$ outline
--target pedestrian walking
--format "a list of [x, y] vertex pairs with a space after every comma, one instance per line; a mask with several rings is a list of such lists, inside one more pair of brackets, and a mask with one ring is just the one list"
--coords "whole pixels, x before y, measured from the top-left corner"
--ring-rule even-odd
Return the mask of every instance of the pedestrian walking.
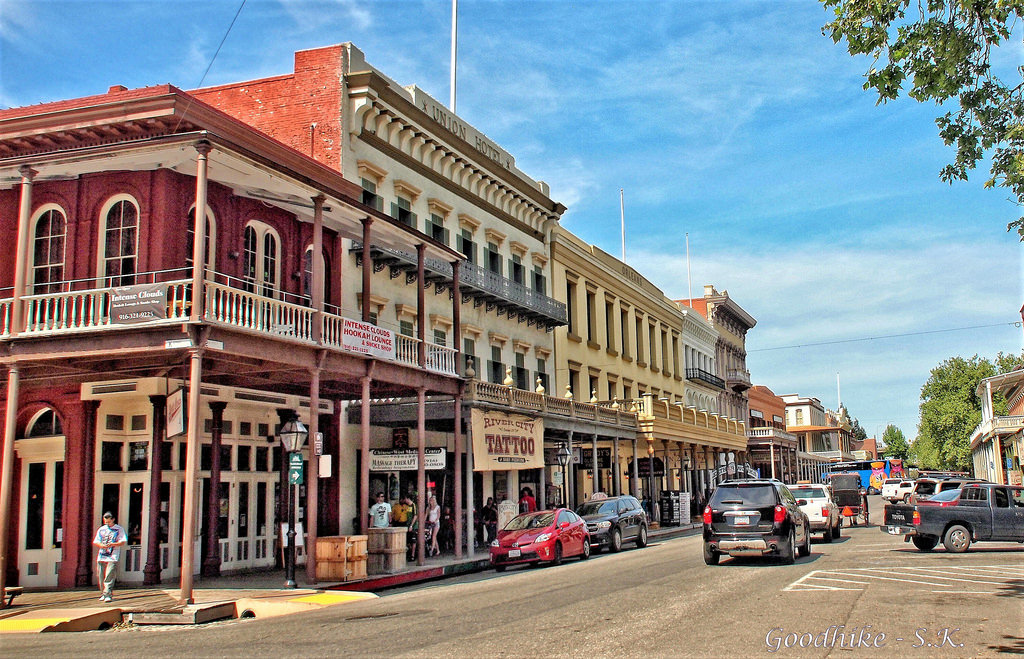
[[370, 507], [369, 512], [371, 526], [375, 528], [386, 528], [390, 526], [392, 521], [392, 509], [390, 504], [385, 501], [385, 494], [382, 492], [378, 492], [376, 498], [376, 503]]
[[492, 496], [488, 497], [485, 505], [482, 510], [482, 519], [486, 532], [486, 543], [488, 546], [496, 539], [498, 512]]
[[103, 516], [103, 523], [97, 531], [93, 543], [99, 550], [97, 558], [97, 574], [99, 589], [101, 593], [100, 600], [106, 602], [112, 602], [112, 590], [115, 582], [117, 569], [120, 558], [120, 547], [127, 544], [127, 536], [123, 528], [115, 523], [115, 518], [112, 512], [107, 511]]
[[435, 496], [430, 496], [429, 501], [428, 508], [426, 512], [426, 520], [425, 524], [430, 536], [430, 545], [427, 550], [427, 556], [436, 556], [441, 552], [438, 544], [439, 538], [441, 510]]
[[536, 511], [537, 507], [535, 498], [533, 496], [532, 489], [528, 487], [523, 487], [520, 494], [519, 511], [521, 513], [531, 513]]

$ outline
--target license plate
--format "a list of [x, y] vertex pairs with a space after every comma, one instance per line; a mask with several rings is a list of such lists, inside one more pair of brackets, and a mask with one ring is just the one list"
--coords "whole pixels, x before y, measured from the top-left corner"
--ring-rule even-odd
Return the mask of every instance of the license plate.
[[521, 556], [521, 551], [518, 549], [510, 549], [508, 553], [508, 557], [511, 558], [517, 558]]
[[896, 527], [890, 526], [887, 530], [889, 534], [894, 535], [901, 535], [903, 532], [901, 527], [895, 526]]
[[750, 525], [750, 516], [737, 516], [733, 518], [733, 525]]

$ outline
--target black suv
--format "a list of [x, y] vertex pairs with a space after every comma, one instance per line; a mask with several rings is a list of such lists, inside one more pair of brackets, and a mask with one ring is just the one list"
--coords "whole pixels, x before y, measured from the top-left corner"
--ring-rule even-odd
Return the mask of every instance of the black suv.
[[648, 540], [648, 522], [646, 514], [635, 497], [625, 495], [590, 500], [578, 506], [575, 512], [586, 521], [591, 538], [592, 547], [618, 552], [621, 548], [624, 541], [635, 541], [638, 548], [646, 547]]
[[703, 554], [706, 565], [717, 565], [722, 554], [733, 556], [759, 556], [772, 555], [780, 557], [785, 564], [793, 564], [798, 553], [802, 557], [810, 554], [811, 530], [807, 516], [799, 507], [806, 500], [797, 500], [787, 487], [779, 481], [764, 479], [724, 480], [714, 491], [703, 513]]

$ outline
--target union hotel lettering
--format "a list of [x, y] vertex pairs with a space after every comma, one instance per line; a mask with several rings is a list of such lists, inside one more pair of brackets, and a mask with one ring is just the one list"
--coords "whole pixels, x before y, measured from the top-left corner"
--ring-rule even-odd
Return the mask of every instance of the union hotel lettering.
[[481, 154], [508, 169], [515, 165], [511, 155], [501, 149], [487, 139], [476, 130], [460, 121], [437, 104], [427, 97], [418, 99], [418, 105], [437, 123], [450, 133], [472, 145]]

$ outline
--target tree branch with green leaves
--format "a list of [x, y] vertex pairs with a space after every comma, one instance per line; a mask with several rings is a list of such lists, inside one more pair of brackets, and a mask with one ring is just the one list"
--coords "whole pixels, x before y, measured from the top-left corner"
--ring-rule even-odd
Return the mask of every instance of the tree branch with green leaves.
[[[821, 31], [837, 44], [845, 40], [850, 55], [867, 55], [874, 61], [865, 75], [864, 89], [876, 90], [879, 104], [898, 98], [905, 89], [909, 97], [920, 102], [933, 101], [940, 106], [953, 101], [958, 106], [935, 119], [942, 140], [956, 149], [955, 159], [940, 171], [942, 181], [968, 180], [968, 175], [989, 153], [991, 158], [990, 176], [985, 182], [985, 188], [1006, 187], [1019, 207], [1024, 207], [1024, 66], [1016, 66], [1013, 75], [1018, 76], [1007, 83], [992, 72], [991, 52], [1011, 39], [1012, 32], [1024, 15], [1024, 0], [820, 0], [835, 16]], [[1024, 216], [1008, 223], [1007, 230], [1016, 230], [1024, 242]]]

